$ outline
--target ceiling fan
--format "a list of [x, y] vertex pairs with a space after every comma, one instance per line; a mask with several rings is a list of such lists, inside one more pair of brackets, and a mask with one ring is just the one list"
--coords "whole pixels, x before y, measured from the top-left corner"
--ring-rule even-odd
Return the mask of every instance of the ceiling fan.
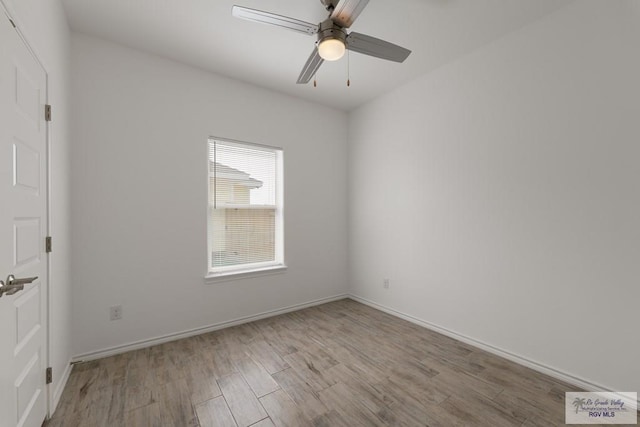
[[320, 0], [329, 12], [329, 17], [317, 25], [296, 19], [267, 12], [234, 5], [232, 9], [232, 16], [260, 23], [268, 24], [296, 31], [304, 34], [313, 35], [317, 34], [317, 41], [313, 51], [304, 66], [298, 78], [297, 83], [302, 85], [308, 83], [325, 60], [332, 61], [340, 59], [347, 49], [352, 51], [395, 62], [403, 62], [412, 51], [386, 41], [356, 32], [347, 33], [346, 29], [350, 27], [370, 0]]

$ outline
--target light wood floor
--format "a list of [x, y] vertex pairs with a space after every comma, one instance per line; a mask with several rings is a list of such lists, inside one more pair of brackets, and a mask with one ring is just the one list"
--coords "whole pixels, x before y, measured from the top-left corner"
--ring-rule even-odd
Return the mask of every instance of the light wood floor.
[[47, 427], [111, 426], [251, 426], [255, 427], [286, 426], [348, 427], [365, 426], [555, 426], [564, 424], [564, 392], [578, 389], [488, 353], [350, 300], [342, 300], [296, 312], [75, 366], [57, 410]]

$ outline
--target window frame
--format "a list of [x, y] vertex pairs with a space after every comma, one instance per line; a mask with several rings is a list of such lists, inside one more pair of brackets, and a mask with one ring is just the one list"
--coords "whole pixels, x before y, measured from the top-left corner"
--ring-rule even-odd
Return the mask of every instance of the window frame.
[[[212, 283], [273, 274], [285, 272], [287, 268], [284, 257], [284, 150], [280, 147], [273, 146], [213, 136], [208, 136], [207, 141], [207, 218], [206, 222], [207, 236], [207, 271], [205, 277], [205, 283]], [[211, 145], [216, 141], [227, 144], [273, 152], [276, 160], [275, 171], [276, 176], [275, 197], [275, 241], [274, 245], [275, 261], [270, 261], [218, 267], [213, 267], [211, 238], [212, 214], [214, 207], [213, 193], [211, 189], [211, 178], [214, 176], [210, 166], [211, 159], [210, 155]], [[227, 205], [226, 208], [256, 209], [267, 207], [272, 207], [272, 205], [265, 206]]]

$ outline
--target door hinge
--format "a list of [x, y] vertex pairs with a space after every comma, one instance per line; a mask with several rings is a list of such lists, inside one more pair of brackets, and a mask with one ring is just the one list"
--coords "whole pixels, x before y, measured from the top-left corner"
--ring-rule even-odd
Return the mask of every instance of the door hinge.
[[50, 122], [51, 120], [51, 105], [47, 104], [45, 106], [45, 121]]
[[53, 380], [52, 379], [52, 368], [50, 367], [49, 366], [46, 370], [46, 384], [51, 384]]
[[52, 251], [52, 238], [51, 236], [47, 236], [45, 240], [45, 249], [46, 253], [51, 253]]

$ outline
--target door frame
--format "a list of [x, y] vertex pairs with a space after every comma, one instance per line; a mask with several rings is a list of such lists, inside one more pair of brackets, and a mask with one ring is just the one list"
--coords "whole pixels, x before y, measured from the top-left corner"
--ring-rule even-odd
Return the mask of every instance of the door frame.
[[[0, 0], [0, 11], [5, 17], [0, 16], [0, 19], [9, 18], [15, 25], [15, 29], [21, 40], [24, 45], [43, 71], [45, 75], [45, 79], [44, 96], [46, 104], [50, 104], [49, 93], [49, 74], [47, 66], [44, 64], [33, 45], [28, 41], [30, 39], [23, 29], [25, 27], [12, 4], [12, 0]], [[45, 171], [45, 185], [46, 189], [45, 202], [46, 207], [45, 234], [51, 236], [51, 202], [52, 198], [51, 191], [51, 121], [45, 121], [45, 159], [44, 163]], [[41, 282], [46, 289], [45, 314], [46, 327], [44, 332], [45, 340], [44, 362], [46, 367], [50, 366], [51, 348], [51, 303], [50, 288], [52, 269], [51, 256], [51, 252], [47, 252], [45, 257], [47, 276], [47, 280]], [[50, 418], [52, 410], [54, 407], [54, 394], [52, 390], [52, 384], [45, 384], [46, 418]]]

